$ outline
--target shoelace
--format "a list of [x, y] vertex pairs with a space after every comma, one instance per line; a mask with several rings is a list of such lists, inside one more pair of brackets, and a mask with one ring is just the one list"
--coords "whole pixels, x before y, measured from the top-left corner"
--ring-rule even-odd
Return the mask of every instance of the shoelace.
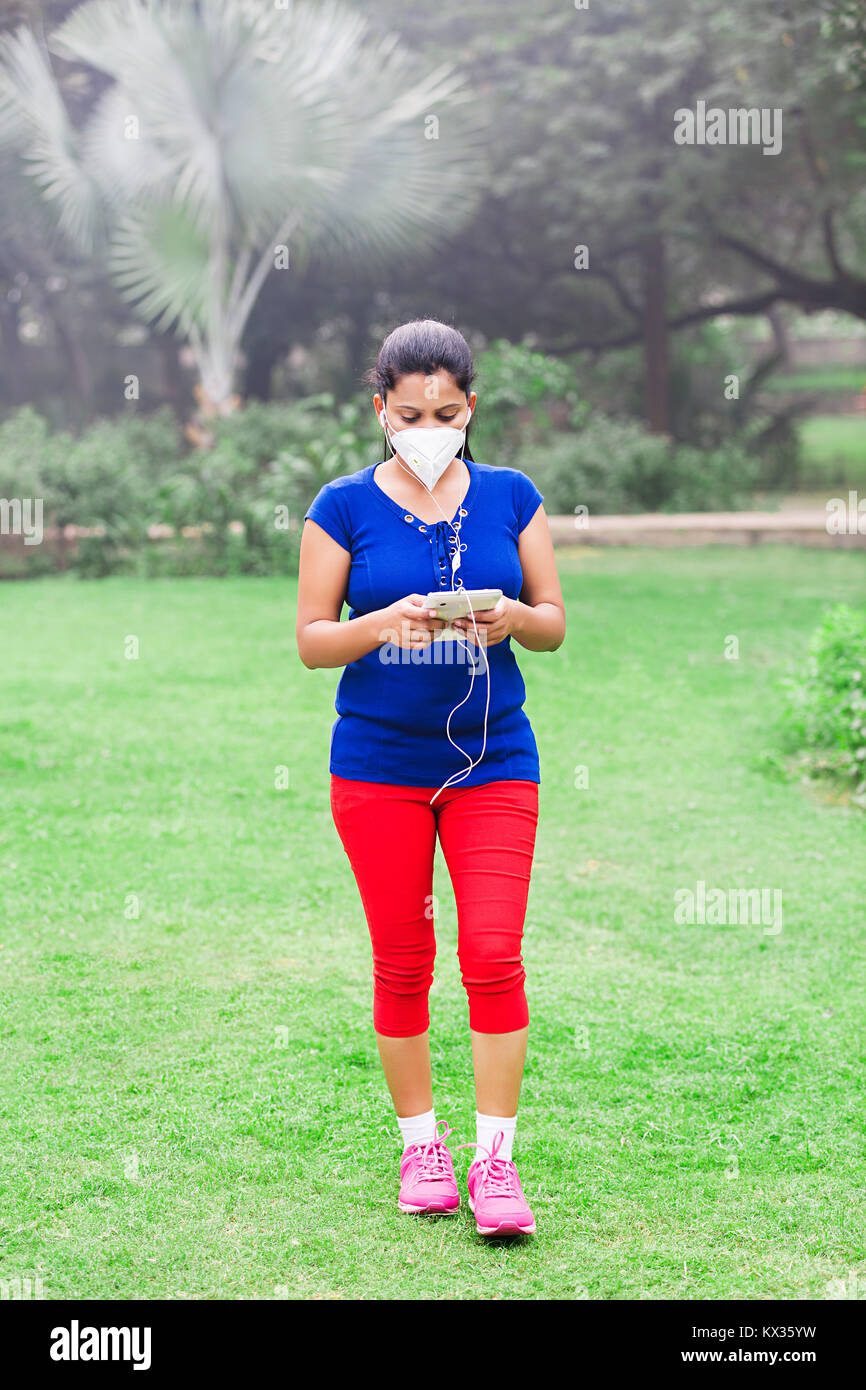
[[[496, 1135], [492, 1151], [487, 1149], [488, 1157], [484, 1162], [484, 1175], [483, 1179], [486, 1196], [509, 1196], [520, 1197], [520, 1192], [517, 1183], [517, 1175], [516, 1166], [513, 1161], [496, 1157], [505, 1133], [500, 1130]], [[456, 1146], [459, 1149], [471, 1147], [485, 1147], [477, 1143], [468, 1143]]]
[[[416, 1181], [431, 1180], [440, 1180], [444, 1177], [451, 1177], [451, 1172], [448, 1161], [448, 1152], [445, 1146], [445, 1140], [452, 1131], [452, 1127], [445, 1120], [437, 1122], [434, 1138], [422, 1145], [412, 1146], [420, 1151], [420, 1168], [416, 1175]], [[442, 1134], [438, 1134], [439, 1124], [446, 1124], [447, 1128]]]

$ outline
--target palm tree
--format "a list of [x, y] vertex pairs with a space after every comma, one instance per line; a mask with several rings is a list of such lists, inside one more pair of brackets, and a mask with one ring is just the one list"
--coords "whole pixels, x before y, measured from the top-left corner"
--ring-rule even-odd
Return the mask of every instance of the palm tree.
[[479, 127], [463, 82], [449, 64], [424, 73], [408, 50], [336, 0], [206, 0], [86, 0], [51, 34], [47, 47], [57, 57], [98, 70], [102, 89], [84, 119], [73, 120], [46, 45], [27, 27], [0, 39], [0, 142], [15, 147], [73, 243], [87, 255], [102, 256], [121, 292], [154, 327], [180, 333], [191, 345], [200, 377], [200, 397], [211, 411], [227, 413], [238, 403], [233, 388], [243, 328], [271, 270], [303, 268], [313, 245], [343, 259], [362, 257], [384, 267], [389, 256], [433, 249], [473, 211], [479, 172]]

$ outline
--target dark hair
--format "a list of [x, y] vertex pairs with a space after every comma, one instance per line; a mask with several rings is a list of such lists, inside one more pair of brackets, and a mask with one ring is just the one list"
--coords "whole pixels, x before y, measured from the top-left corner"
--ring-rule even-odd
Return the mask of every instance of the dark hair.
[[[468, 397], [475, 373], [470, 346], [458, 330], [436, 319], [416, 319], [398, 326], [385, 339], [379, 351], [375, 365], [363, 377], [365, 383], [376, 388], [383, 400], [403, 376], [415, 374], [430, 376], [443, 369], [450, 373], [457, 385]], [[469, 446], [468, 428], [463, 456], [474, 462]]]

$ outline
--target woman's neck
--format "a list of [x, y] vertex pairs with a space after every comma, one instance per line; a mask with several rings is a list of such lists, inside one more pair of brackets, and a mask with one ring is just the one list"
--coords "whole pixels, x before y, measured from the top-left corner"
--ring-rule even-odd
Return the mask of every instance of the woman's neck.
[[[408, 466], [393, 456], [376, 467], [376, 483], [385, 483], [399, 490], [401, 496], [396, 500], [405, 501], [408, 505], [430, 503], [431, 494]], [[464, 460], [454, 458], [431, 490], [433, 499], [441, 503], [454, 499], [452, 513], [467, 491], [470, 480], [470, 471]]]

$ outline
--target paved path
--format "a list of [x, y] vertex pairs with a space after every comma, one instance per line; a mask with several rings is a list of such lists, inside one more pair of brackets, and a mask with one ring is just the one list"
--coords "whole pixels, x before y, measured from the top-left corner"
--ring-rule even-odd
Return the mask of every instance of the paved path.
[[866, 548], [866, 502], [866, 498], [858, 519], [856, 505], [848, 505], [844, 519], [836, 524], [848, 528], [842, 535], [828, 529], [828, 513], [826, 508], [787, 509], [776, 512], [739, 512], [618, 515], [550, 516], [549, 523], [555, 544], [676, 546], [722, 544], [756, 544], [766, 542], [829, 547]]
[[[778, 512], [761, 511], [618, 515], [556, 515], [548, 517], [555, 545], [644, 546], [668, 547], [722, 544], [747, 545], [765, 542], [837, 548], [866, 548], [866, 497], [858, 504], [857, 494], [841, 494], [845, 509], [835, 526], [848, 528], [842, 533], [827, 528], [833, 521], [824, 505], [797, 506], [784, 503]], [[65, 550], [74, 551], [78, 538], [100, 533], [100, 528], [65, 527]], [[0, 549], [8, 551], [24, 548], [21, 536], [0, 536]], [[174, 533], [170, 526], [154, 525], [148, 528], [151, 540], [171, 537]], [[56, 528], [45, 527], [44, 538], [51, 550], [58, 547], [60, 537]], [[201, 535], [201, 527], [185, 527], [182, 534], [189, 537]]]

